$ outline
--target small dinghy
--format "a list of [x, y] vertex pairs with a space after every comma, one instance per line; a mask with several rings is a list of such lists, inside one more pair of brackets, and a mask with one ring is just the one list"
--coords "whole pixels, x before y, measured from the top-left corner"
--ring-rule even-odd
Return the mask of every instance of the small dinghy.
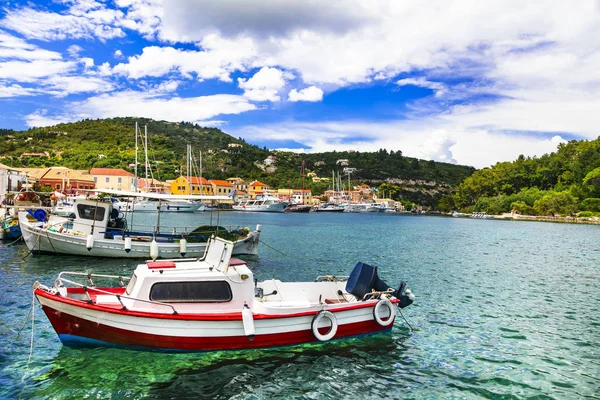
[[[415, 298], [403, 282], [397, 289], [391, 288], [377, 277], [377, 268], [363, 263], [358, 263], [349, 277], [320, 277], [314, 282], [283, 282], [273, 279], [255, 283], [252, 272], [244, 261], [231, 257], [234, 244], [221, 238], [211, 238], [202, 259], [151, 261], [138, 265], [130, 278], [85, 273], [61, 272], [51, 288], [36, 282], [34, 293], [63, 344], [69, 346], [113, 346], [156, 351], [201, 351], [257, 348], [300, 344], [382, 332], [391, 330], [395, 319], [397, 307], [403, 308], [411, 304]], [[94, 284], [102, 280], [113, 280], [116, 284], [111, 287], [99, 287]]]

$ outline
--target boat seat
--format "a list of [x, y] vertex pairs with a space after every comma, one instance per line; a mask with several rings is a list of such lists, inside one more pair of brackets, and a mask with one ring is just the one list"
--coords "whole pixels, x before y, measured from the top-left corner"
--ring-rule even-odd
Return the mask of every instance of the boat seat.
[[95, 301], [96, 303], [105, 304], [121, 304], [115, 295], [103, 295], [99, 294], [95, 296]]

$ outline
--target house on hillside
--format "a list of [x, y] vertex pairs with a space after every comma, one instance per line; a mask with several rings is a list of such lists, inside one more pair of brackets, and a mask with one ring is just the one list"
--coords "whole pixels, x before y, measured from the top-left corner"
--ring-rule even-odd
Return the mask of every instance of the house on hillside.
[[229, 196], [234, 189], [234, 188], [233, 184], [232, 184], [226, 180], [219, 180], [211, 179], [209, 181], [212, 187], [213, 194], [217, 196]]
[[180, 176], [172, 182], [170, 186], [171, 190], [171, 194], [186, 195], [212, 195], [213, 193], [211, 184], [208, 180], [203, 177], [189, 176]]
[[269, 189], [269, 185], [262, 183], [258, 181], [254, 181], [249, 184], [248, 192], [251, 198], [255, 199], [257, 195], [262, 194], [268, 193]]
[[263, 164], [267, 166], [271, 166], [275, 164], [277, 160], [276, 156], [270, 155], [263, 161]]
[[8, 192], [14, 191], [18, 191], [22, 188], [24, 183], [26, 183], [26, 178], [25, 174], [19, 169], [0, 164], [0, 198]]
[[314, 163], [314, 167], [315, 165], [316, 167], [325, 165], [325, 161], [318, 161]]
[[[138, 181], [138, 191], [140, 192], [159, 193], [163, 193], [168, 194], [170, 191], [170, 187], [164, 182], [159, 181], [155, 179], [148, 179], [146, 184], [146, 179], [140, 178]], [[146, 186], [149, 188], [146, 190]]]
[[[96, 184], [87, 171], [70, 169], [65, 167], [50, 167], [42, 170], [46, 170], [37, 180], [40, 186], [47, 188], [51, 188], [58, 191], [64, 191], [79, 192], [82, 190], [94, 189]], [[37, 171], [28, 171], [26, 172], [36, 174]]]
[[136, 185], [136, 179], [133, 174], [125, 170], [118, 168], [92, 168], [88, 174], [94, 179], [96, 189], [103, 189], [123, 191], [135, 191]]

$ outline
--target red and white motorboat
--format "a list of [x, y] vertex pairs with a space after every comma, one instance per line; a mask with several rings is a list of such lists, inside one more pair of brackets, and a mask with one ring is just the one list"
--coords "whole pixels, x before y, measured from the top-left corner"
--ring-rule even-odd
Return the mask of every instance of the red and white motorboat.
[[[148, 350], [173, 351], [199, 351], [256, 348], [299, 344], [374, 333], [391, 330], [396, 316], [396, 308], [409, 306], [415, 298], [403, 282], [396, 291], [377, 278], [377, 268], [359, 262], [349, 277], [341, 278], [331, 276], [318, 278], [315, 282], [283, 282], [274, 279], [261, 282], [254, 282], [253, 274], [244, 261], [231, 257], [233, 243], [219, 238], [212, 238], [202, 259], [184, 260], [149, 261], [137, 266], [130, 279], [115, 276], [68, 272], [61, 272], [52, 288], [36, 283], [34, 293], [64, 345], [73, 346], [114, 346]], [[114, 287], [96, 287], [94, 281], [113, 279], [118, 284]], [[76, 277], [83, 279], [85, 283], [75, 282]]]

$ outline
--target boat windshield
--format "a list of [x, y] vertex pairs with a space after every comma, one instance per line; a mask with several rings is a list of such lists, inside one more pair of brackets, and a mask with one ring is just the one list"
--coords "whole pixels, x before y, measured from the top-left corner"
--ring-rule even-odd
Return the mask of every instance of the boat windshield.
[[131, 292], [137, 280], [137, 276], [134, 274], [133, 274], [126, 288], [126, 294], [131, 294]]

